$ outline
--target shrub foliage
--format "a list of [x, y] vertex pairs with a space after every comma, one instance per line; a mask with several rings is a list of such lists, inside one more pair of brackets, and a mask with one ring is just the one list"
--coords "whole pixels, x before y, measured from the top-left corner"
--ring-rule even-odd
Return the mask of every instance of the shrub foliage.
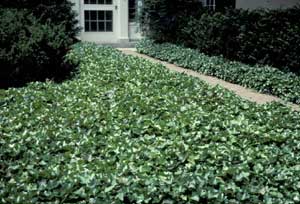
[[246, 87], [252, 88], [258, 91], [274, 95], [291, 102], [300, 104], [300, 77], [292, 73], [286, 73], [274, 68], [267, 66], [252, 66], [233, 61], [229, 61], [221, 57], [211, 57], [199, 52], [196, 50], [183, 47], [168, 43], [158, 44], [151, 40], [144, 40], [137, 44], [137, 50], [140, 52], [159, 59], [173, 63], [183, 67], [191, 69], [206, 74], [218, 77], [227, 81], [242, 85]]
[[217, 1], [217, 12], [208, 12], [193, 4], [186, 4], [193, 7], [186, 10], [185, 15], [180, 13], [185, 9], [178, 8], [176, 3], [172, 1], [150, 1], [144, 9], [141, 23], [144, 28], [149, 28], [149, 30], [144, 30], [146, 36], [153, 39], [158, 42], [168, 42], [183, 45], [192, 48], [196, 48], [209, 55], [220, 55], [231, 60], [237, 60], [251, 65], [258, 64], [262, 64], [272, 66], [284, 71], [290, 71], [300, 75], [300, 7], [298, 6], [292, 8], [279, 10], [255, 10], [223, 9], [227, 6], [231, 7], [235, 4], [230, 0], [224, 1]]
[[278, 104], [272, 104], [260, 106], [242, 99], [220, 87], [211, 87], [198, 79], [167, 71], [162, 65], [154, 64], [142, 59], [123, 55], [116, 50], [86, 44], [77, 46], [68, 56], [74, 61], [80, 62], [80, 74], [74, 79], [58, 85], [51, 83], [34, 83], [25, 88], [0, 91], [0, 159], [0, 198], [2, 203], [145, 203], [159, 204], [166, 203], [186, 204], [210, 203], [299, 203], [300, 161], [299, 147], [300, 137], [300, 115]]
[[29, 11], [38, 19], [39, 19], [42, 24], [49, 23], [53, 25], [63, 25], [65, 34], [70, 38], [74, 39], [79, 29], [77, 25], [76, 14], [72, 8], [72, 4], [70, 0], [37, 0], [39, 1], [33, 0], [1, 0], [0, 7], [7, 8], [21, 9], [21, 10], [25, 9]]
[[161, 42], [168, 41], [176, 42], [175, 41], [182, 36], [180, 32], [181, 32], [182, 26], [186, 24], [186, 21], [190, 15], [196, 15], [201, 13], [201, 9], [202, 5], [200, 1], [196, 0], [144, 0], [142, 10], [140, 17], [141, 26], [143, 31], [147, 36]]
[[60, 80], [67, 77], [74, 67], [63, 58], [70, 49], [70, 46], [76, 42], [75, 36], [78, 31], [76, 24], [75, 15], [71, 9], [72, 4], [61, 1], [1, 1], [0, 6], [0, 24], [1, 30], [0, 45], [0, 62], [1, 66], [0, 75], [0, 88], [6, 88], [10, 86], [18, 86], [30, 81], [50, 79]]
[[233, 60], [238, 60], [252, 65], [258, 63], [273, 66], [285, 71], [291, 71], [300, 75], [300, 20], [300, 7], [295, 7], [284, 10], [256, 10], [252, 11], [244, 10], [228, 10], [224, 13], [215, 13], [213, 14], [205, 13], [200, 17], [191, 17], [182, 32], [180, 32], [190, 37], [188, 42], [183, 42], [188, 46], [199, 49], [200, 51], [210, 55], [222, 55], [227, 58]]
[[4, 32], [0, 40], [1, 47], [0, 58], [1, 67], [0, 87], [15, 86], [21, 85], [28, 81], [37, 80], [42, 80], [48, 78], [58, 78], [66, 76], [71, 71], [72, 67], [69, 63], [65, 62], [64, 57], [73, 41], [64, 33], [65, 29], [63, 25], [59, 25], [55, 26], [49, 23], [43, 24], [38, 20], [28, 11], [21, 11], [14, 9], [0, 9], [0, 17], [1, 15], [0, 25]]

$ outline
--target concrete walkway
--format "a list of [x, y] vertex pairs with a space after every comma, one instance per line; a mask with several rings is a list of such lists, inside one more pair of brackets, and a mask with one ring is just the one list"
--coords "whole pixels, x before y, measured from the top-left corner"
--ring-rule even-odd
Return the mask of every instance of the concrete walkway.
[[148, 60], [152, 62], [159, 63], [163, 64], [167, 68], [172, 71], [176, 71], [177, 72], [186, 74], [191, 76], [196, 77], [204, 81], [213, 86], [219, 85], [231, 91], [232, 91], [241, 97], [250, 101], [255, 102], [258, 104], [263, 104], [276, 101], [286, 105], [292, 108], [293, 110], [300, 111], [300, 106], [295, 104], [285, 102], [279, 98], [274, 96], [259, 93], [254, 90], [243, 87], [239, 85], [233, 84], [217, 78], [201, 74], [201, 73], [197, 72], [187, 69], [162, 61], [153, 58], [143, 54], [137, 53], [135, 48], [117, 48], [125, 54], [130, 55], [136, 56], [147, 59]]

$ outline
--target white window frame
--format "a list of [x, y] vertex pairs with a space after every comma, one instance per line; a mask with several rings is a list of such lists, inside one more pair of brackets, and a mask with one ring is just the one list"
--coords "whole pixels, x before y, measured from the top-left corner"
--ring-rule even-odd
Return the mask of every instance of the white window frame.
[[[84, 31], [87, 32], [113, 32], [113, 11], [107, 10], [84, 10]], [[96, 12], [96, 20], [92, 20], [91, 17], [91, 12], [94, 11]], [[91, 24], [92, 22], [96, 23], [97, 27], [96, 31], [91, 29]], [[99, 12], [104, 12], [104, 19], [99, 19]], [[107, 20], [107, 12], [111, 12], [111, 20]], [[104, 30], [100, 30], [99, 25], [99, 23], [103, 23], [104, 25]], [[107, 23], [111, 23], [111, 29], [108, 30], [107, 27]], [[89, 14], [89, 18], [87, 21], [85, 13], [88, 12]], [[86, 23], [90, 24], [89, 25], [89, 29], [86, 28]]]
[[[91, 3], [91, 0], [87, 0], [88, 2], [89, 3], [85, 3], [86, 0], [83, 1], [85, 5], [112, 5], [113, 4], [113, 0], [110, 0], [110, 3], [107, 3], [108, 0], [93, 0], [97, 2], [95, 3]], [[103, 3], [100, 3], [100, 1], [103, 1]]]

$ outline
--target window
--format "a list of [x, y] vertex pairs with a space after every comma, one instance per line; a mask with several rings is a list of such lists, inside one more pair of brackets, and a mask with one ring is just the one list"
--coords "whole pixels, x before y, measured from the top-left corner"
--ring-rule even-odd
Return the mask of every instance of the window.
[[111, 5], [112, 4], [112, 0], [84, 0], [84, 4], [106, 4]]
[[85, 10], [84, 14], [85, 22], [85, 32], [112, 32], [113, 30], [113, 12], [108, 10], [105, 11], [101, 10]]
[[236, 0], [199, 0], [202, 2], [203, 6], [208, 8], [210, 10], [216, 11], [215, 10], [219, 11], [223, 11], [227, 8], [235, 8], [236, 6]]
[[136, 0], [129, 0], [129, 21], [132, 22], [136, 21]]
[[141, 14], [142, 7], [143, 3], [143, 0], [128, 0], [129, 12], [129, 21], [132, 22], [136, 22], [137, 20], [137, 15]]
[[203, 3], [203, 5], [209, 9], [210, 10], [215, 10], [216, 6], [215, 0], [204, 0]]

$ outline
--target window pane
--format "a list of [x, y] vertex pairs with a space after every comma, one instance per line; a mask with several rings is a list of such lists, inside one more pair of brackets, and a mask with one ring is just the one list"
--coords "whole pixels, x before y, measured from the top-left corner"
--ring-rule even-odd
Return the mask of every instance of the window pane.
[[90, 31], [89, 22], [86, 21], [85, 24], [85, 31], [88, 32]]
[[112, 22], [106, 22], [106, 31], [111, 32], [113, 31], [113, 29], [112, 26], [113, 28], [112, 24], [113, 26]]
[[90, 20], [97, 20], [97, 11], [90, 11]]
[[104, 4], [105, 3], [104, 0], [98, 0], [98, 4]]
[[104, 16], [104, 12], [106, 11], [98, 11], [98, 20], [105, 20]]
[[97, 31], [97, 22], [91, 22], [91, 27], [90, 31]]
[[112, 20], [112, 11], [106, 11], [106, 20]]
[[84, 4], [89, 4], [89, 0], [84, 0]]
[[84, 19], [86, 20], [90, 20], [90, 14], [89, 16], [90, 12], [88, 11], [84, 11]]
[[129, 0], [129, 8], [135, 8], [136, 4], [136, 0]]
[[113, 30], [113, 11], [95, 10], [88, 10], [84, 11], [84, 26], [85, 32], [112, 32]]
[[98, 26], [99, 30], [97, 31], [103, 31], [101, 32], [105, 31], [105, 23], [103, 22], [98, 22]]
[[96, 0], [90, 0], [90, 4], [96, 4]]
[[136, 20], [136, 17], [135, 10], [129, 10], [129, 19], [131, 22]]
[[129, 0], [129, 19], [131, 22], [137, 20], [135, 19], [136, 13], [136, 0]]
[[112, 4], [112, 0], [106, 0], [106, 4]]

